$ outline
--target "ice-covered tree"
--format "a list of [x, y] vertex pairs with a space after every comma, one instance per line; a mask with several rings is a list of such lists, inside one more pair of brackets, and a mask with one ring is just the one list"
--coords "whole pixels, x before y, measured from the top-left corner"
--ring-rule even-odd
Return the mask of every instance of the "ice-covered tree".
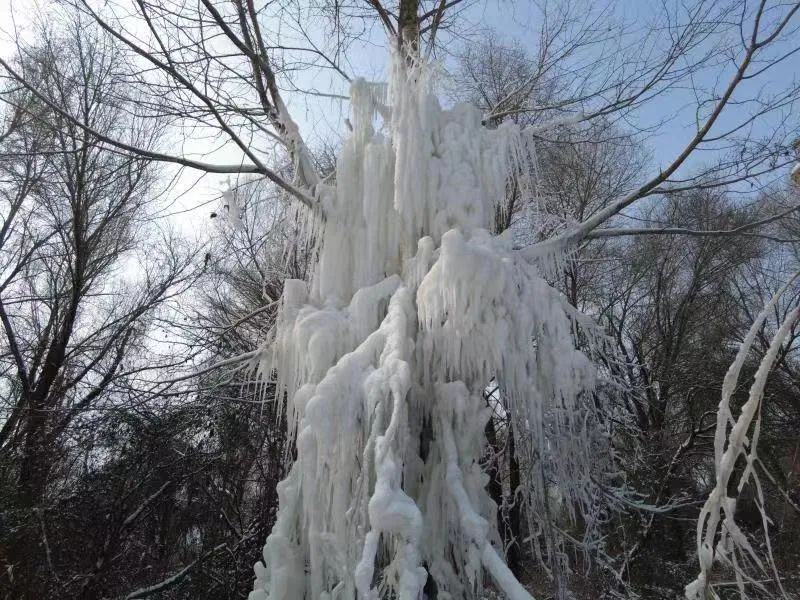
[[[483, 571], [510, 599], [530, 597], [505, 565], [480, 460], [484, 451], [486, 423], [491, 413], [483, 391], [495, 379], [512, 409], [519, 440], [528, 440], [529, 496], [518, 499], [531, 505], [540, 527], [552, 526], [549, 502], [581, 508], [584, 517], [593, 511], [593, 474], [602, 479], [597, 457], [610, 456], [588, 400], [596, 376], [590, 360], [577, 349], [575, 339], [582, 319], [543, 276], [561, 260], [564, 246], [545, 247], [538, 256], [522, 256], [513, 249], [511, 235], [491, 235], [512, 178], [531, 193], [532, 147], [518, 126], [484, 127], [480, 110], [465, 104], [443, 110], [432, 91], [428, 66], [396, 56], [389, 90], [360, 80], [352, 86], [352, 132], [337, 161], [336, 188], [318, 187], [321, 214], [313, 215], [319, 228], [319, 259], [311, 282], [287, 281], [275, 339], [265, 347], [259, 373], [266, 381], [276, 373], [290, 422], [296, 426], [297, 459], [280, 489], [281, 505], [277, 523], [264, 548], [266, 566], [258, 564], [254, 598], [379, 598], [391, 592], [399, 598], [418, 599], [427, 584], [455, 598], [475, 597], [484, 590]], [[552, 545], [546, 552], [553, 557], [560, 550]]]

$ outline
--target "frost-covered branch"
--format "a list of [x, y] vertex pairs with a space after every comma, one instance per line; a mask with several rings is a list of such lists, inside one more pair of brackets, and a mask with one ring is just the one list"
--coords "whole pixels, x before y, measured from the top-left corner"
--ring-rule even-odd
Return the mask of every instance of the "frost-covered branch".
[[[716, 484], [701, 510], [697, 527], [697, 546], [700, 571], [696, 579], [686, 586], [686, 599], [691, 600], [703, 600], [710, 584], [710, 575], [715, 559], [723, 560], [734, 568], [742, 595], [745, 574], [735, 558], [740, 550], [765, 572], [766, 568], [736, 522], [736, 497], [728, 496], [729, 483], [734, 476], [736, 465], [740, 458], [745, 459], [745, 468], [736, 484], [738, 493], [752, 479], [760, 498], [759, 509], [763, 518], [769, 565], [774, 570], [774, 561], [769, 540], [768, 524], [758, 475], [754, 468], [761, 423], [761, 409], [767, 377], [785, 339], [800, 317], [800, 307], [790, 310], [773, 337], [756, 373], [747, 400], [734, 421], [730, 403], [745, 359], [763, 323], [787, 288], [798, 278], [796, 274], [784, 287], [775, 294], [756, 318], [741, 345], [734, 361], [726, 374], [722, 389], [722, 395], [717, 412], [717, 423], [714, 442]], [[748, 440], [748, 433], [754, 422], [752, 437]], [[775, 572], [776, 579], [782, 591], [780, 580]]]
[[768, 234], [751, 233], [751, 230], [759, 228], [763, 226], [780, 220], [797, 211], [800, 207], [794, 206], [772, 216], [729, 229], [721, 230], [702, 230], [677, 227], [643, 228], [601, 228], [593, 230], [586, 235], [585, 239], [595, 239], [613, 237], [647, 235], [680, 235], [697, 236], [718, 237], [744, 235], [753, 236], [778, 242], [791, 243], [799, 241], [795, 239], [787, 239]]
[[228, 547], [228, 543], [223, 543], [206, 552], [169, 577], [157, 583], [147, 587], [139, 589], [126, 595], [124, 600], [135, 600], [157, 594], [166, 590], [178, 584], [196, 567], [205, 560], [214, 554], [223, 550]]
[[135, 521], [149, 505], [157, 499], [168, 487], [174, 483], [172, 480], [168, 480], [159, 488], [148, 497], [130, 514], [125, 518], [122, 524], [122, 527], [128, 527], [135, 522]]
[[200, 376], [223, 367], [234, 365], [243, 365], [257, 358], [260, 354], [258, 350], [247, 352], [216, 362], [209, 366], [188, 374], [169, 379], [159, 381], [159, 385], [169, 385], [183, 381], [196, 378]]

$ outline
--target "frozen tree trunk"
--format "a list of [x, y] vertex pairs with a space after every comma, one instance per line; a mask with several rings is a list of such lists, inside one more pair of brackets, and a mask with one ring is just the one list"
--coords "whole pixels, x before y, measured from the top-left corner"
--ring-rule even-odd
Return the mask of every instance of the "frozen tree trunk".
[[[532, 152], [519, 130], [510, 125], [491, 130], [482, 127], [480, 111], [464, 104], [444, 111], [430, 90], [430, 71], [410, 54], [396, 52], [389, 89], [358, 80], [351, 91], [353, 132], [337, 161], [336, 188], [317, 186], [324, 221], [318, 220], [319, 259], [311, 283], [287, 281], [275, 335], [262, 352], [260, 372], [265, 379], [278, 372], [277, 398], [287, 398], [286, 411], [298, 453], [291, 471], [279, 487], [280, 508], [275, 526], [266, 543], [251, 600], [421, 598], [427, 585], [455, 599], [479, 598], [487, 576], [510, 600], [531, 599], [504, 562], [496, 521], [497, 506], [486, 490], [490, 478], [480, 469], [490, 413], [483, 395], [490, 380], [500, 381], [515, 429], [517, 457], [526, 455], [526, 471], [516, 469], [521, 489], [530, 491], [516, 499], [534, 515], [545, 515], [549, 483], [533, 481], [528, 469], [564, 485], [561, 495], [573, 506], [592, 502], [582, 483], [588, 481], [592, 440], [585, 402], [595, 378], [590, 361], [576, 349], [573, 336], [578, 326], [571, 306], [543, 279], [543, 271], [560, 263], [555, 248], [535, 259], [519, 257], [508, 235], [492, 235], [512, 181], [529, 195]], [[376, 114], [385, 118], [376, 129]]]
[[399, 9], [398, 22], [400, 34], [398, 39], [401, 52], [407, 53], [407, 59], [412, 60], [418, 49], [420, 32], [419, 25], [419, 0], [401, 0]]

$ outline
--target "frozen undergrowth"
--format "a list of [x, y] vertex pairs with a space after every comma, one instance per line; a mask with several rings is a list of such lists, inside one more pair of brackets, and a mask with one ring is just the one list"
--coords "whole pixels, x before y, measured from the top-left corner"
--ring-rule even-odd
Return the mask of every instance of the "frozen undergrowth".
[[551, 513], [561, 498], [564, 510], [581, 510], [587, 523], [600, 518], [595, 483], [606, 466], [597, 464], [611, 453], [597, 451], [604, 438], [596, 432], [587, 397], [596, 377], [592, 364], [576, 347], [579, 318], [543, 275], [561, 260], [557, 246], [535, 260], [513, 251], [510, 235], [492, 235], [512, 174], [529, 196], [532, 150], [514, 125], [486, 129], [476, 108], [464, 104], [444, 111], [431, 91], [429, 68], [395, 60], [389, 90], [359, 80], [352, 87], [352, 132], [338, 159], [334, 186], [316, 186], [324, 221], [318, 219], [319, 258], [311, 283], [287, 281], [275, 335], [261, 355], [260, 374], [266, 380], [278, 373], [277, 398], [284, 399], [298, 454], [287, 478], [279, 486], [280, 508], [274, 528], [266, 543], [251, 600], [419, 598], [429, 576], [435, 580], [440, 598], [471, 599], [484, 597], [485, 576], [511, 600], [531, 598], [505, 565], [495, 522], [496, 509], [485, 490], [488, 478], [480, 466], [490, 412], [483, 394], [490, 380], [498, 381], [520, 437], [525, 464], [523, 497], [531, 517], [532, 542], [546, 567], [557, 571], [562, 551]]

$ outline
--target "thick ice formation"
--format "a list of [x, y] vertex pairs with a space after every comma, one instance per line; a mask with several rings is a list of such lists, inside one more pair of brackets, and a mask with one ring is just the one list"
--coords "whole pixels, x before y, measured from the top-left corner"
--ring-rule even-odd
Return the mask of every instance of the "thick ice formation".
[[[360, 80], [352, 86], [352, 134], [338, 158], [335, 187], [316, 186], [326, 221], [321, 225], [319, 259], [311, 284], [287, 281], [275, 339], [266, 344], [260, 368], [263, 378], [279, 375], [278, 398], [285, 398], [289, 421], [296, 430], [297, 458], [287, 478], [279, 485], [280, 511], [265, 547], [251, 600], [420, 598], [429, 577], [435, 582], [441, 598], [476, 598], [484, 588], [484, 572], [512, 600], [531, 598], [505, 566], [496, 533], [496, 509], [485, 490], [488, 479], [480, 467], [490, 411], [482, 393], [492, 378], [500, 383], [527, 453], [531, 496], [519, 499], [528, 502], [534, 515], [548, 512], [548, 491], [557, 484], [570, 505], [593, 502], [587, 490], [592, 452], [584, 400], [595, 379], [591, 363], [575, 348], [575, 321], [562, 297], [544, 281], [538, 266], [518, 257], [506, 236], [492, 236], [511, 174], [529, 173], [529, 152], [516, 127], [484, 128], [479, 110], [463, 104], [444, 111], [430, 89], [427, 70], [396, 59], [389, 92]], [[382, 129], [376, 130], [377, 114], [384, 117]]]

